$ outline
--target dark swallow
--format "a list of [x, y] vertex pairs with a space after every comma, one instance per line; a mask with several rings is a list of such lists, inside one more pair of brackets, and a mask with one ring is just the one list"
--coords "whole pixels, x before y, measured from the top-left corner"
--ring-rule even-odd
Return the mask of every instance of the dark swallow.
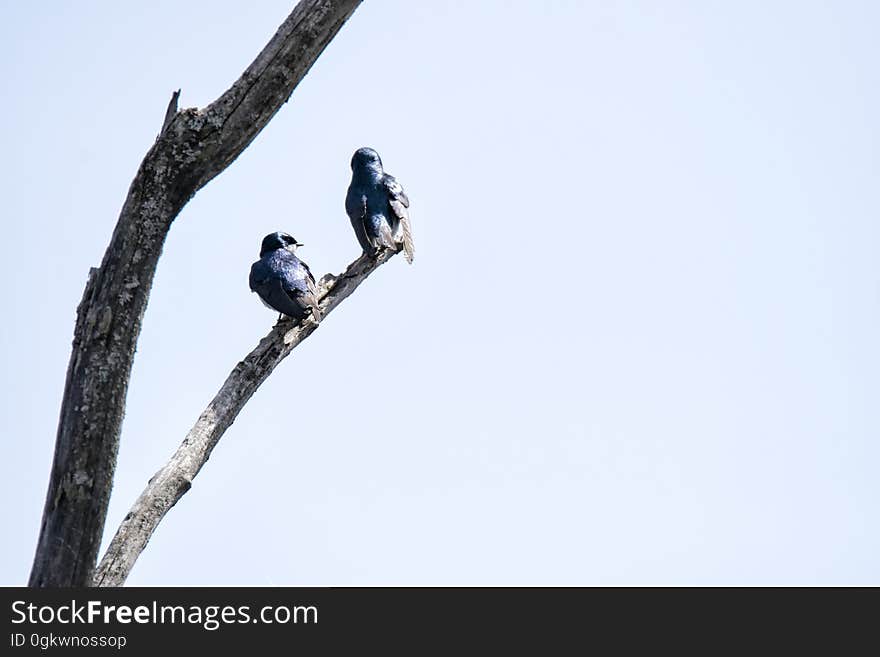
[[307, 265], [295, 255], [296, 248], [303, 245], [289, 234], [282, 232], [276, 232], [268, 235], [263, 239], [260, 252], [260, 259], [252, 265], [249, 280], [250, 289], [258, 294], [264, 305], [282, 314], [298, 320], [304, 319], [311, 313], [317, 323], [322, 319], [318, 306], [317, 289], [315, 281]]
[[384, 172], [380, 157], [374, 149], [364, 147], [357, 150], [351, 160], [352, 180], [347, 192], [345, 207], [359, 242], [364, 252], [375, 257], [379, 248], [388, 248], [398, 251], [401, 247], [408, 262], [412, 263], [414, 251], [408, 212], [409, 200], [402, 187], [394, 177]]

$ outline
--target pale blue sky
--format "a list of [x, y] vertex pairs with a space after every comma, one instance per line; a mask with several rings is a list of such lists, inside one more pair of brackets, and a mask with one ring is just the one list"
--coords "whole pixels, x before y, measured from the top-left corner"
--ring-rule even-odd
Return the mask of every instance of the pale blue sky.
[[[128, 581], [137, 584], [880, 584], [878, 509], [880, 450], [880, 127], [880, 4], [873, 2], [398, 2], [365, 0], [284, 107], [241, 158], [190, 202], [173, 226], [159, 266], [135, 362], [108, 525], [108, 538], [148, 479], [171, 454], [230, 370], [276, 320], [247, 289], [247, 273], [265, 233], [285, 229], [307, 244], [301, 252], [316, 274], [341, 271], [359, 252], [342, 206], [354, 148], [373, 145], [410, 195], [417, 259], [411, 268], [399, 257], [380, 270], [274, 373], [231, 427], [191, 490], [162, 523]], [[75, 312], [89, 267], [99, 264], [132, 176], [160, 126], [171, 90], [182, 88], [182, 107], [207, 105], [240, 74], [290, 11], [292, 2], [164, 2], [3, 3], [0, 27], [4, 131], [2, 282], [7, 311], [2, 330], [4, 435], [0, 477], [4, 537], [0, 547], [0, 584], [27, 580], [44, 499]], [[393, 342], [401, 360], [376, 371], [377, 344]]]

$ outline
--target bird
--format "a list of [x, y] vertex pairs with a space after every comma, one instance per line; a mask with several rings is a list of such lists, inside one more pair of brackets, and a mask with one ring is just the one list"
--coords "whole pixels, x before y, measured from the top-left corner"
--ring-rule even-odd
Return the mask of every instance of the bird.
[[363, 251], [372, 257], [376, 256], [379, 248], [388, 248], [398, 251], [402, 248], [407, 262], [413, 263], [414, 249], [408, 210], [410, 202], [400, 183], [392, 176], [384, 171], [380, 156], [373, 148], [363, 147], [356, 150], [351, 160], [352, 179], [346, 195], [345, 208]]
[[322, 318], [318, 305], [318, 292], [314, 277], [306, 264], [295, 255], [296, 247], [304, 246], [288, 233], [278, 231], [267, 235], [262, 241], [259, 260], [253, 263], [250, 271], [249, 284], [251, 291], [256, 292], [264, 305], [282, 314], [297, 320], [305, 319], [311, 314], [316, 322], [320, 322]]

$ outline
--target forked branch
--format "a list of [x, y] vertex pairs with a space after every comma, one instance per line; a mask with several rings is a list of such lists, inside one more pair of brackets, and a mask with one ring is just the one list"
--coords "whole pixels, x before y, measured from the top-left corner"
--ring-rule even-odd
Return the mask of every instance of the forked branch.
[[250, 143], [287, 100], [323, 50], [359, 4], [360, 0], [301, 0], [255, 60], [227, 92], [206, 108], [177, 110], [177, 94], [168, 107], [159, 136], [143, 160], [132, 183], [100, 267], [91, 271], [77, 315], [57, 434], [54, 457], [35, 557], [29, 582], [30, 586], [83, 586], [91, 584], [111, 491], [127, 391], [135, 350], [156, 267], [170, 226], [190, 197], [225, 169]]

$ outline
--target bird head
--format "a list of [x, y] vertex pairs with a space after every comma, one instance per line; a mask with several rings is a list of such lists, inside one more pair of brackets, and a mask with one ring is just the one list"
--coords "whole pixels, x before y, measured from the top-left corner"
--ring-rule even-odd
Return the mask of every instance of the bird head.
[[378, 153], [373, 148], [363, 147], [355, 151], [351, 161], [351, 167], [354, 172], [360, 169], [368, 169], [380, 173], [382, 172], [382, 163]]
[[262, 241], [260, 255], [261, 257], [267, 253], [275, 250], [285, 248], [293, 253], [297, 247], [304, 246], [293, 237], [287, 233], [281, 231], [268, 234]]

